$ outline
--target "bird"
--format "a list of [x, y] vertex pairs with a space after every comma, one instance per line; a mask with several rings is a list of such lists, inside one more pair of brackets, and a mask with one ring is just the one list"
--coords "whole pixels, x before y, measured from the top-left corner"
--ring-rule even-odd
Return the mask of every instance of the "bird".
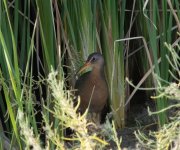
[[85, 63], [79, 70], [77, 73], [77, 74], [81, 74], [84, 70], [90, 69], [91, 70], [81, 75], [77, 80], [75, 84], [75, 87], [76, 91], [75, 95], [80, 97], [80, 101], [79, 110], [82, 115], [88, 108], [88, 114], [90, 114], [90, 120], [98, 124], [100, 124], [101, 118], [101, 114], [104, 107], [106, 105], [109, 94], [108, 93], [108, 87], [105, 76], [104, 71], [104, 64], [105, 64], [103, 56], [98, 52], [93, 52], [95, 53], [90, 54], [87, 59]]

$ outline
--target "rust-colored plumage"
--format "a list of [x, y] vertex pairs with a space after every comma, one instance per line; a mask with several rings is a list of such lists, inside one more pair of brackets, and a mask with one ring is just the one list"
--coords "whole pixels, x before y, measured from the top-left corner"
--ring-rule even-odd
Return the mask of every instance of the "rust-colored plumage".
[[105, 77], [104, 72], [104, 60], [103, 56], [99, 53], [95, 52], [97, 53], [92, 53], [88, 58], [86, 62], [80, 70], [79, 73], [86, 69], [87, 68], [91, 67], [92, 68], [91, 71], [87, 72], [80, 76], [75, 85], [75, 89], [77, 89], [76, 95], [79, 95], [80, 97], [80, 106], [79, 108], [81, 113], [84, 113], [87, 108], [89, 108], [89, 113], [93, 113], [97, 114], [99, 119], [101, 112], [103, 109], [107, 101], [108, 95], [108, 88]]

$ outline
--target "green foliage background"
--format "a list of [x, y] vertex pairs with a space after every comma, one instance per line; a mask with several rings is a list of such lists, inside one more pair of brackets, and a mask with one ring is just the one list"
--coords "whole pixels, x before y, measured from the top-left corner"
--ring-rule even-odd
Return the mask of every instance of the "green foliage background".
[[[23, 146], [18, 125], [16, 122], [18, 108], [26, 114], [35, 134], [38, 135], [39, 129], [37, 125], [35, 116], [37, 113], [34, 107], [37, 106], [41, 108], [42, 112], [48, 116], [48, 121], [52, 117], [47, 110], [43, 107], [44, 101], [49, 108], [51, 108], [51, 103], [50, 99], [51, 95], [47, 84], [44, 80], [51, 71], [51, 66], [60, 72], [59, 79], [63, 76], [67, 77], [66, 80], [68, 84], [73, 85], [75, 81], [74, 76], [75, 70], [82, 64], [82, 60], [85, 60], [90, 53], [97, 51], [102, 53], [106, 62], [106, 75], [109, 87], [110, 98], [109, 99], [109, 104], [115, 121], [116, 127], [123, 128], [125, 125], [125, 120], [127, 116], [125, 104], [128, 103], [136, 89], [131, 93], [129, 85], [126, 81], [125, 77], [133, 78], [137, 72], [132, 72], [134, 66], [131, 58], [138, 58], [138, 65], [140, 70], [140, 74], [145, 76], [139, 82], [139, 87], [145, 81], [145, 87], [158, 87], [155, 74], [162, 79], [159, 85], [165, 86], [167, 82], [173, 80], [168, 71], [172, 69], [166, 58], [170, 53], [164, 45], [165, 42], [178, 44], [179, 40], [177, 33], [180, 29], [180, 25], [179, 21], [180, 15], [180, 4], [179, 0], [154, 0], [150, 1], [136, 0], [65, 0], [18, 0], [14, 1], [0, 0], [0, 106], [2, 119], [7, 121], [3, 123], [8, 133], [8, 138], [14, 143], [18, 143], [20, 150]], [[162, 97], [157, 100], [157, 111], [169, 105], [165, 97]], [[158, 113], [159, 127], [167, 122], [166, 112]], [[150, 71], [149, 75], [145, 77], [147, 71]], [[54, 126], [59, 125], [56, 120]]]

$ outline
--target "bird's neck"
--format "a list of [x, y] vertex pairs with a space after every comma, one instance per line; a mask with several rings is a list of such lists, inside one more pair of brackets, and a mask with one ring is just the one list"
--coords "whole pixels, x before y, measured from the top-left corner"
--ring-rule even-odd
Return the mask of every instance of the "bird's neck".
[[91, 74], [91, 77], [95, 79], [104, 78], [105, 78], [104, 75], [104, 68], [102, 67], [100, 68], [93, 68], [90, 74]]

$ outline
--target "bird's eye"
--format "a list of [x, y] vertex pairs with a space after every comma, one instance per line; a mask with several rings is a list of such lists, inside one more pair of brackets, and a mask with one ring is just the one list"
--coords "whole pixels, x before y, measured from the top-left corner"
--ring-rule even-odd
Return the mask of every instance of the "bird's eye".
[[92, 62], [96, 61], [96, 58], [94, 56], [92, 59]]

